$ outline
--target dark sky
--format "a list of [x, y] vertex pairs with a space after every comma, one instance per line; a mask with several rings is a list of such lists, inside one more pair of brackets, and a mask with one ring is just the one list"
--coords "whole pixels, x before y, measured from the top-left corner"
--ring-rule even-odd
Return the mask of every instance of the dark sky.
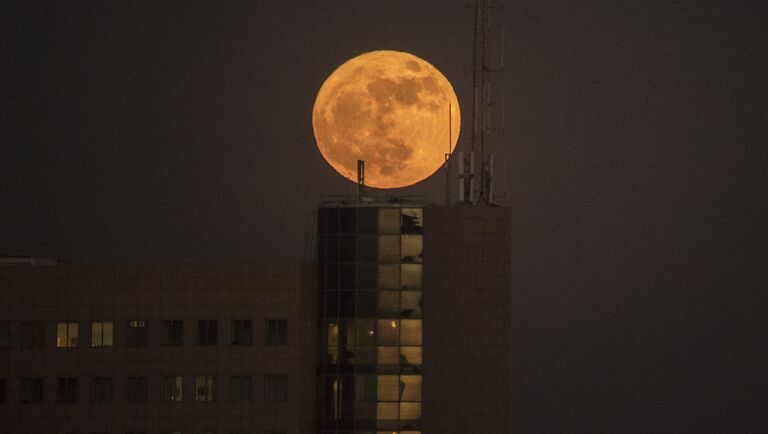
[[[507, 1], [501, 20], [505, 23], [505, 72], [494, 78], [496, 98], [505, 99], [505, 132], [498, 144], [501, 202], [513, 208], [514, 375], [512, 419], [520, 432], [752, 432], [767, 429], [765, 398], [768, 356], [765, 348], [767, 212], [766, 182], [766, 11], [758, 2]], [[424, 57], [444, 73], [458, 93], [465, 122], [470, 114], [473, 16], [463, 1], [149, 2], [144, 3], [3, 1], [0, 5], [0, 244], [65, 244], [75, 261], [100, 262], [312, 259], [313, 209], [325, 195], [353, 193], [353, 188], [324, 163], [315, 146], [309, 117], [316, 92], [327, 75], [346, 59], [374, 49], [397, 49]], [[443, 176], [395, 193], [442, 202]], [[467, 122], [459, 142], [468, 145]]]

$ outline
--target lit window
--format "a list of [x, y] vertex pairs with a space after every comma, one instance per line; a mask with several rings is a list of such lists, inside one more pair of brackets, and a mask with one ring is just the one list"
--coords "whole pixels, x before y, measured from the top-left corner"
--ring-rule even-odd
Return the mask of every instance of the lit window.
[[147, 401], [148, 388], [147, 377], [126, 377], [126, 401], [134, 403], [145, 402]]
[[266, 337], [265, 341], [266, 345], [287, 345], [287, 319], [266, 319]]
[[230, 401], [252, 401], [252, 380], [251, 376], [232, 376], [230, 379]]
[[422, 320], [418, 319], [404, 319], [400, 321], [401, 326], [400, 337], [400, 343], [403, 345], [422, 345]]
[[33, 322], [23, 322], [21, 325], [21, 349], [39, 349], [44, 347], [44, 323], [40, 321], [35, 321]]
[[196, 341], [197, 345], [217, 345], [217, 320], [197, 320], [196, 325]]
[[400, 232], [401, 223], [400, 210], [396, 208], [379, 208], [379, 233], [386, 234], [396, 234]]
[[78, 379], [73, 377], [67, 378], [57, 378], [57, 389], [56, 396], [57, 402], [62, 403], [73, 403], [77, 401], [77, 387]]
[[400, 245], [400, 236], [396, 235], [380, 235], [378, 242], [378, 261], [380, 262], [395, 263], [400, 262], [401, 258]]
[[421, 263], [422, 261], [423, 240], [421, 235], [402, 235], [401, 242], [401, 261], [405, 263]]
[[0, 322], [0, 348], [7, 348], [9, 345], [10, 326], [8, 322]]
[[401, 402], [399, 406], [400, 417], [401, 421], [416, 420], [421, 418], [421, 403]]
[[78, 322], [58, 322], [57, 325], [57, 348], [73, 347], [77, 347], [78, 343]]
[[148, 329], [147, 322], [143, 320], [132, 320], [128, 322], [126, 334], [126, 345], [130, 347], [138, 347], [147, 346], [148, 338]]
[[401, 316], [405, 318], [414, 317], [412, 318], [417, 318], [421, 317], [421, 311], [422, 291], [402, 291], [401, 296]]
[[161, 322], [161, 345], [166, 346], [178, 346], [183, 344], [183, 322], [180, 320], [165, 320]]
[[422, 288], [422, 264], [401, 264], [401, 286], [403, 289], [418, 290]]
[[161, 401], [172, 401], [177, 402], [182, 401], [182, 376], [164, 376], [161, 380]]
[[399, 328], [400, 329], [399, 325], [400, 321], [393, 319], [379, 319], [377, 322], [377, 343], [380, 345], [398, 345]]
[[266, 375], [265, 378], [264, 388], [265, 394], [265, 401], [270, 402], [287, 402], [287, 375]]
[[423, 208], [401, 208], [402, 228], [402, 233], [419, 234], [423, 231]]
[[400, 289], [400, 264], [379, 264], [378, 273], [378, 289]]
[[22, 378], [21, 383], [21, 403], [25, 404], [30, 403], [41, 403], [43, 398], [43, 378]]
[[93, 322], [91, 329], [91, 347], [113, 347], [113, 322]]
[[401, 375], [399, 379], [400, 385], [399, 393], [400, 391], [399, 399], [400, 401], [421, 402], [422, 398], [422, 377], [419, 375]]
[[251, 345], [252, 341], [253, 329], [251, 320], [233, 320], [230, 327], [231, 343], [233, 345]]
[[203, 401], [205, 402], [212, 401], [214, 397], [214, 390], [215, 378], [212, 376], [197, 376], [195, 379], [196, 401]]
[[399, 401], [400, 389], [399, 377], [396, 375], [379, 375], [377, 378], [377, 401]]
[[113, 389], [112, 378], [106, 377], [95, 377], [91, 379], [91, 402], [96, 403], [111, 402], [112, 400]]

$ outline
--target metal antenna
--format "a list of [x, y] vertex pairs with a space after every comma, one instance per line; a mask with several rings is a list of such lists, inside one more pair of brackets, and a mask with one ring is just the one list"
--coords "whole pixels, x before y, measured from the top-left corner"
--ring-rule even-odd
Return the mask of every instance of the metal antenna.
[[446, 182], [445, 201], [446, 206], [450, 204], [450, 178], [451, 174], [450, 165], [451, 150], [452, 140], [452, 106], [449, 102], [448, 109], [448, 115], [449, 120], [448, 127], [448, 151], [445, 155]]
[[357, 174], [358, 200], [362, 201], [365, 194], [365, 165], [364, 160], [357, 160]]

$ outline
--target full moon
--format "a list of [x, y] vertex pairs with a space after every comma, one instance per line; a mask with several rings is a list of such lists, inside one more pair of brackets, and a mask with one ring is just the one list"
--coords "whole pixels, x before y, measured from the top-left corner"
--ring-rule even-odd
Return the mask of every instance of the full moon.
[[373, 51], [350, 59], [335, 70], [322, 85], [315, 100], [312, 119], [315, 138], [319, 149], [324, 158], [339, 174], [352, 181], [357, 181], [357, 160], [365, 160], [365, 185], [378, 188], [398, 188], [412, 185], [430, 176], [444, 164], [445, 154], [454, 151], [460, 131], [460, 112], [457, 97], [449, 81], [434, 67], [424, 60], [411, 54], [397, 51]]

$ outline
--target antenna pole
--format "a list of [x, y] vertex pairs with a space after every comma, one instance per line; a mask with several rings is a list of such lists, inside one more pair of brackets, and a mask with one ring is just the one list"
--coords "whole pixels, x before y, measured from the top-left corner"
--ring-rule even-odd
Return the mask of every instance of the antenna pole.
[[445, 199], [445, 204], [446, 206], [450, 204], [450, 162], [452, 139], [452, 111], [451, 113], [452, 106], [449, 102], [448, 109], [449, 126], [448, 131], [448, 151], [445, 155], [446, 182]]
[[358, 197], [358, 201], [362, 201], [365, 194], [365, 171], [364, 160], [357, 160], [357, 175]]

